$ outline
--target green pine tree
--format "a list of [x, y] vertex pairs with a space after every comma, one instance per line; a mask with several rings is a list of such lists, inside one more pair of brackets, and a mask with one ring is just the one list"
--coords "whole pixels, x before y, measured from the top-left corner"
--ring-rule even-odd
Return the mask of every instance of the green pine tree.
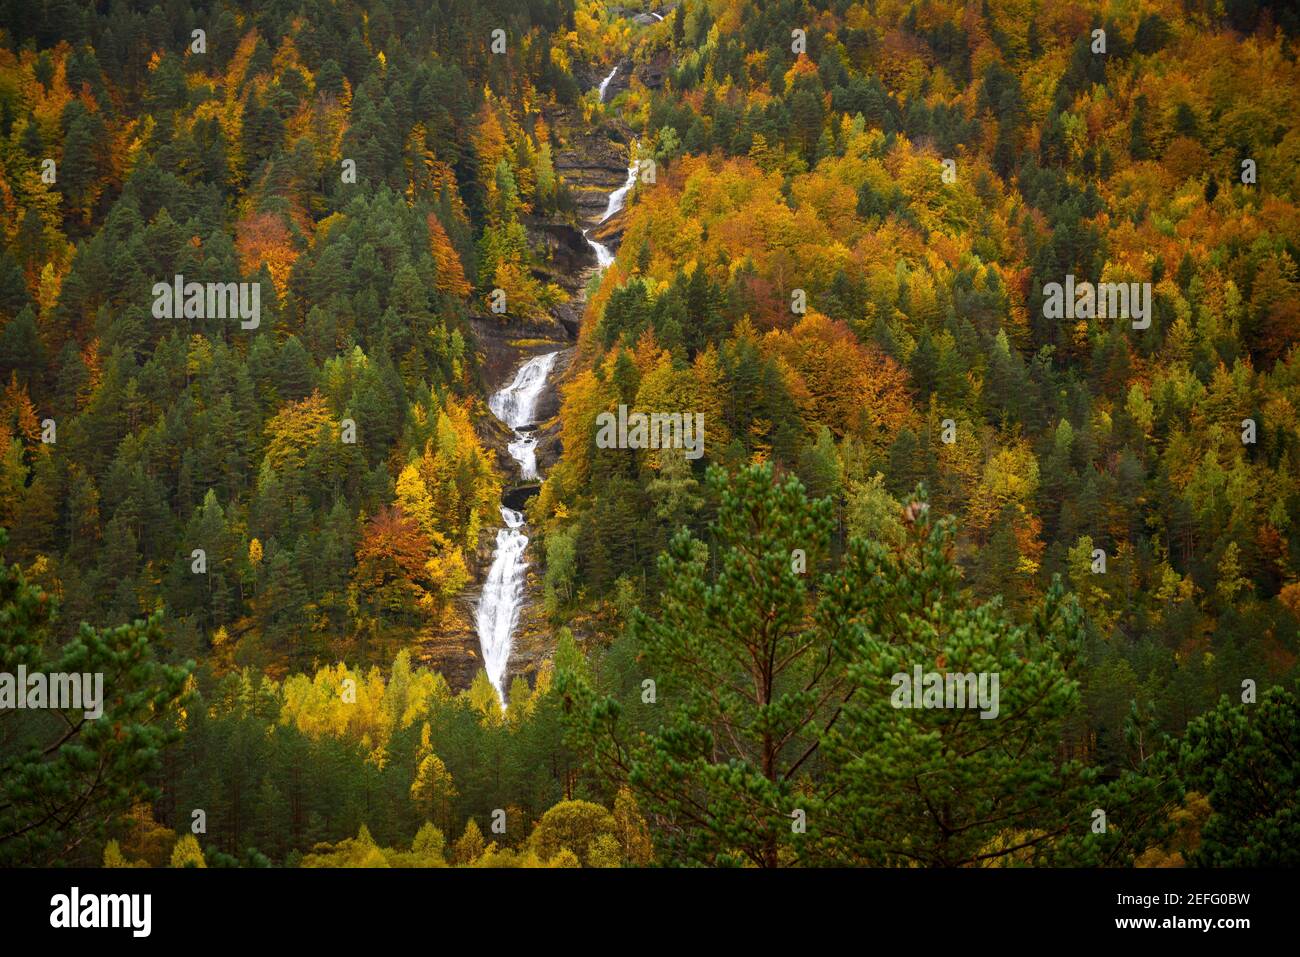
[[[51, 633], [56, 604], [40, 588], [28, 582], [21, 571], [0, 561], [0, 673], [15, 675], [20, 664], [28, 673], [103, 674], [102, 715], [87, 719], [84, 709], [11, 711], [4, 741], [0, 746], [0, 865], [68, 863], [78, 847], [86, 846], [135, 803], [155, 796], [147, 777], [159, 768], [163, 749], [178, 738], [171, 719], [193, 665], [169, 666], [156, 662], [152, 651], [163, 639], [161, 615], [115, 628], [97, 629], [83, 623], [72, 641], [59, 645]], [[0, 548], [6, 536], [0, 530]]]
[[1190, 722], [1180, 750], [1180, 763], [1187, 786], [1208, 796], [1212, 812], [1201, 833], [1201, 844], [1190, 860], [1194, 864], [1219, 867], [1293, 867], [1300, 863], [1300, 814], [1296, 813], [1300, 788], [1300, 699], [1296, 692], [1273, 686], [1262, 693], [1257, 703], [1236, 704], [1225, 695], [1216, 707]]
[[596, 749], [598, 766], [615, 770], [631, 783], [643, 807], [660, 822], [660, 835], [674, 860], [697, 864], [777, 866], [793, 858], [791, 815], [800, 803], [794, 788], [817, 750], [821, 732], [845, 696], [844, 675], [834, 652], [835, 640], [846, 623], [811, 608], [808, 576], [795, 570], [794, 550], [802, 549], [810, 569], [828, 546], [831, 524], [829, 501], [810, 502], [796, 477], [774, 481], [770, 467], [752, 465], [731, 476], [714, 466], [706, 478], [721, 502], [712, 534], [716, 552], [683, 529], [660, 558], [659, 571], [665, 584], [657, 617], [635, 613], [631, 631], [641, 647], [644, 675], [654, 682], [655, 708], [663, 711], [657, 730], [629, 741], [619, 737], [619, 705], [612, 700], [595, 701], [589, 686], [569, 670], [561, 670], [558, 687], [580, 705], [578, 731]]

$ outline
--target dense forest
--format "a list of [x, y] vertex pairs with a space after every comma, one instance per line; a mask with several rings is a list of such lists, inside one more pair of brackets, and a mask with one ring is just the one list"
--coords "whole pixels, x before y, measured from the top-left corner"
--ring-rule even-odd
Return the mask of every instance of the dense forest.
[[[525, 0], [0, 0], [0, 672], [103, 673], [103, 716], [72, 708], [0, 709], [0, 864], [84, 864], [114, 867], [1257, 866], [1300, 863], [1300, 123], [1300, 18], [1289, 4], [1247, 0]], [[479, 659], [472, 621], [506, 503], [527, 518], [526, 614], [501, 694]], [[541, 477], [521, 484], [488, 397], [544, 347], [562, 354], [537, 429]], [[914, 670], [995, 675], [996, 712], [898, 705], [894, 684]], [[703, 455], [678, 447], [607, 447], [599, 422], [619, 411], [702, 415]], [[215, 284], [241, 286], [229, 313], [212, 311]], [[1130, 292], [1123, 313], [1101, 309], [1108, 288]]]

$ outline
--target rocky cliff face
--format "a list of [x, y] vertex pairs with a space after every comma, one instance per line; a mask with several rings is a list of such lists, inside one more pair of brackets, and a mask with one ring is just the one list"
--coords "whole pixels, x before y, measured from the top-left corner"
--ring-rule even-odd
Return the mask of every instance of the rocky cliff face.
[[[584, 228], [594, 225], [604, 213], [610, 193], [623, 183], [629, 163], [630, 131], [620, 124], [611, 123], [593, 130], [575, 130], [555, 158], [555, 168], [564, 179], [573, 195]], [[576, 127], [581, 125], [581, 118], [573, 115], [570, 110], [556, 115], [556, 123]], [[617, 75], [610, 88], [611, 92], [618, 87], [620, 79]]]
[[589, 230], [588, 234], [591, 239], [601, 243], [612, 250], [616, 249], [621, 242], [625, 224], [626, 208], [620, 210]]

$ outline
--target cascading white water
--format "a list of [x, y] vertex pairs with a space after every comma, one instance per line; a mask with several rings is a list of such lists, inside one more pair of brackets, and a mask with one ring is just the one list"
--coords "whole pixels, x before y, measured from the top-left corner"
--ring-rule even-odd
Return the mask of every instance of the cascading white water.
[[[502, 505], [501, 514], [506, 526], [498, 531], [496, 548], [478, 605], [476, 626], [486, 672], [504, 708], [506, 702], [504, 682], [509, 660], [514, 631], [520, 615], [527, 565], [525, 554], [528, 542], [522, 513]], [[537, 439], [527, 427], [534, 423], [537, 403], [559, 352], [532, 357], [521, 366], [510, 383], [489, 398], [489, 409], [515, 432], [515, 439], [506, 448], [519, 465], [521, 479], [537, 479], [536, 451]], [[638, 165], [635, 159], [636, 143], [630, 152], [633, 156], [625, 183], [610, 194], [602, 223], [621, 210], [636, 179]], [[599, 268], [604, 269], [614, 261], [613, 253], [602, 244], [586, 239], [595, 252]], [[618, 69], [617, 64], [598, 89], [601, 102]]]
[[[623, 185], [611, 193], [608, 200], [607, 208], [598, 225], [609, 219], [623, 208], [627, 195], [635, 184], [638, 168], [639, 167], [634, 157], [628, 169], [627, 177]], [[631, 152], [635, 157], [636, 143], [633, 143]]]
[[531, 423], [535, 415], [537, 401], [553, 366], [558, 352], [532, 357], [518, 369], [513, 380], [505, 387], [492, 395], [489, 400], [489, 409], [510, 428], [517, 429]]
[[[524, 519], [522, 512], [502, 506], [501, 514], [506, 526], [498, 531], [496, 548], [478, 605], [476, 626], [486, 672], [504, 707], [506, 700], [504, 683], [514, 632], [520, 614], [527, 564], [525, 553], [529, 538], [523, 533]], [[522, 479], [536, 479], [536, 438], [525, 429], [535, 421], [537, 404], [558, 354], [553, 352], [531, 358], [521, 366], [510, 383], [489, 398], [489, 408], [501, 421], [514, 430], [516, 439], [508, 445], [509, 454], [518, 462]]]
[[480, 599], [477, 616], [477, 630], [485, 668], [504, 708], [506, 701], [504, 679], [511, 649], [513, 633], [519, 617], [527, 562], [524, 555], [529, 538], [519, 530], [523, 525], [523, 514], [502, 505], [500, 511], [506, 527], [498, 531], [496, 551]]
[[[622, 208], [626, 196], [635, 180], [637, 164], [634, 159], [629, 169], [627, 182], [619, 189], [610, 194], [606, 212], [599, 222], [603, 222]], [[606, 246], [587, 237], [588, 230], [584, 230], [583, 235], [595, 253], [599, 269], [603, 270], [613, 263], [614, 255]], [[598, 89], [599, 102], [604, 102], [607, 88], [618, 72], [617, 63], [609, 74], [600, 82]], [[635, 144], [633, 145], [633, 156], [635, 153]]]
[[618, 72], [618, 65], [616, 64], [609, 74], [600, 82], [598, 89], [598, 94], [599, 102], [604, 102], [606, 91], [610, 83]]
[[602, 271], [614, 262], [614, 256], [606, 246], [587, 237], [587, 231], [584, 230], [584, 237], [592, 248], [597, 259], [598, 267]]
[[[635, 158], [637, 144], [633, 142], [631, 150], [632, 158], [624, 184], [609, 195], [606, 211], [596, 225], [603, 223], [623, 209], [628, 194], [635, 184], [638, 171], [638, 164]], [[603, 270], [613, 263], [615, 255], [605, 246], [587, 237], [588, 230], [584, 230], [583, 235], [595, 253], [599, 269]]]
[[535, 436], [529, 435], [522, 435], [521, 437], [508, 444], [507, 448], [510, 455], [519, 463], [520, 473], [520, 478], [524, 480], [531, 480], [539, 478], [536, 468], [536, 456], [535, 451], [537, 443]]

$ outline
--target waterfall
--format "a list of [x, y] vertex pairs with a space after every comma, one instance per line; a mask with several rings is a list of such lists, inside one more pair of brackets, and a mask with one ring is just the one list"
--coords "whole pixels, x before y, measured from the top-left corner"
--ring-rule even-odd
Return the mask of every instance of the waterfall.
[[[625, 198], [635, 181], [637, 170], [637, 164], [634, 158], [628, 170], [628, 177], [623, 187], [610, 194], [606, 211], [599, 222], [603, 222], [608, 219], [622, 208]], [[583, 230], [583, 235], [593, 250], [597, 259], [598, 269], [603, 270], [613, 263], [614, 255], [606, 246], [587, 237], [588, 230]], [[599, 83], [598, 92], [599, 101], [604, 102], [607, 88], [616, 75], [619, 68], [617, 63], [609, 74]], [[633, 145], [632, 155], [635, 156], [635, 143]]]
[[535, 451], [537, 443], [536, 437], [526, 433], [507, 445], [507, 449], [510, 455], [519, 463], [520, 473], [520, 478], [524, 480], [534, 480], [539, 477], [536, 468], [536, 458]]
[[[500, 510], [506, 527], [498, 531], [494, 556], [478, 604], [476, 626], [485, 668], [503, 706], [506, 702], [505, 679], [514, 631], [520, 615], [527, 564], [525, 553], [529, 538], [523, 533], [524, 515], [503, 505]], [[517, 371], [511, 382], [490, 397], [489, 408], [501, 421], [514, 430], [515, 438], [506, 448], [520, 467], [520, 477], [525, 480], [537, 478], [536, 451], [537, 439], [528, 428], [535, 422], [537, 404], [558, 354], [553, 352], [528, 359]]]
[[627, 195], [635, 184], [638, 170], [638, 165], [635, 159], [636, 143], [632, 143], [632, 153], [633, 157], [628, 170], [627, 177], [623, 185], [611, 193], [608, 200], [607, 209], [598, 224], [604, 222], [623, 209]]
[[504, 709], [506, 702], [504, 681], [511, 649], [513, 633], [519, 618], [527, 563], [524, 554], [529, 538], [519, 530], [523, 525], [523, 514], [502, 505], [500, 512], [507, 526], [498, 531], [496, 549], [491, 567], [484, 585], [477, 612], [477, 630], [485, 668]]
[[[478, 604], [476, 626], [486, 672], [504, 708], [506, 701], [505, 679], [515, 631], [521, 612], [527, 566], [525, 553], [528, 542], [523, 513], [503, 505], [500, 510], [505, 527], [498, 530], [494, 555]], [[517, 463], [523, 480], [537, 479], [536, 449], [537, 440], [531, 428], [535, 421], [537, 404], [559, 353], [554, 352], [530, 358], [520, 366], [511, 382], [489, 398], [489, 410], [514, 431], [515, 438], [507, 446], [508, 452]], [[599, 222], [604, 222], [622, 209], [637, 176], [636, 146], [633, 142], [631, 152], [632, 158], [625, 183], [610, 194], [605, 212]], [[588, 238], [601, 270], [614, 262], [614, 255], [607, 247]], [[598, 91], [602, 102], [608, 86], [618, 72], [617, 64], [600, 85]]]
[[515, 429], [531, 424], [535, 415], [537, 401], [553, 366], [558, 351], [531, 358], [520, 367], [511, 383], [492, 395], [489, 400], [489, 409], [510, 428]]
[[584, 237], [592, 248], [596, 256], [598, 269], [603, 270], [614, 262], [614, 255], [606, 246], [591, 239], [586, 236], [586, 231], [584, 230]]
[[[635, 158], [637, 145], [634, 141], [631, 150], [632, 157], [624, 184], [609, 195], [606, 211], [596, 225], [603, 223], [624, 208], [627, 195], [635, 184], [638, 172], [638, 164]], [[588, 230], [584, 230], [583, 235], [595, 253], [599, 269], [603, 270], [613, 263], [614, 255], [606, 246], [591, 239], [587, 236]]]
[[610, 82], [611, 82], [617, 73], [618, 69], [617, 63], [609, 74], [600, 83], [598, 89], [598, 97], [600, 102], [604, 102], [606, 91]]

